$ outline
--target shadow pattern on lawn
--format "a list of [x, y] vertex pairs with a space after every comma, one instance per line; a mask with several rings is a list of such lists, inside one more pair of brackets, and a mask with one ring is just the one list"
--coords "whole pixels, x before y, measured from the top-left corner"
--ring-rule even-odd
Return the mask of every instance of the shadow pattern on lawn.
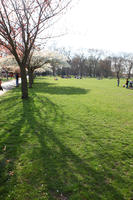
[[44, 82], [42, 83], [35, 83], [34, 86], [34, 91], [38, 93], [46, 93], [50, 94], [63, 95], [79, 95], [86, 94], [90, 91], [89, 90], [81, 88], [76, 87], [60, 86], [55, 85], [57, 84]]
[[[0, 166], [0, 199], [22, 200], [22, 194], [24, 200], [44, 199], [67, 200], [84, 200], [89, 199], [98, 200], [107, 199], [115, 199], [124, 200], [124, 198], [120, 192], [110, 184], [106, 184], [105, 178], [110, 178], [110, 173], [109, 169], [105, 169], [105, 171], [98, 171], [91, 166], [87, 160], [81, 158], [72, 151], [68, 145], [62, 142], [59, 134], [63, 134], [65, 138], [65, 132], [57, 133], [55, 128], [57, 123], [60, 123], [61, 127], [64, 123], [64, 114], [61, 108], [52, 102], [50, 99], [43, 96], [37, 96], [32, 90], [32, 96], [27, 100], [20, 101], [15, 105], [10, 97], [6, 103], [8, 106], [11, 101], [10, 106], [14, 106], [12, 112], [6, 112], [5, 117], [8, 121], [1, 121], [4, 128], [4, 131], [0, 133], [0, 149], [1, 153]], [[57, 87], [55, 91], [54, 87], [49, 90], [45, 89], [41, 89], [41, 92], [48, 92], [51, 94], [85, 94], [85, 91], [78, 89], [77, 88], [75, 93], [71, 87], [62, 92], [63, 87]], [[124, 182], [124, 180], [118, 175], [114, 178]], [[105, 191], [110, 194], [110, 198], [103, 195]], [[6, 122], [8, 126], [6, 130]], [[50, 123], [52, 118], [52, 124]], [[37, 86], [42, 87], [37, 84]]]

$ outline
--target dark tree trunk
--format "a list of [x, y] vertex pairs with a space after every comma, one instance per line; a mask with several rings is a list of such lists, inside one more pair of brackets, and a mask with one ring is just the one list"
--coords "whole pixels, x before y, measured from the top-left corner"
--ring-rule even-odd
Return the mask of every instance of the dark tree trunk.
[[25, 67], [21, 66], [20, 70], [21, 74], [21, 87], [22, 95], [22, 99], [24, 99], [28, 98], [28, 91], [27, 82], [26, 71]]
[[128, 74], [128, 79], [130, 79], [130, 71]]
[[131, 75], [131, 71], [133, 66], [132, 62], [131, 64], [128, 71], [128, 79], [130, 79]]
[[53, 66], [52, 70], [53, 68], [53, 76], [56, 76], [55, 71], [55, 67]]
[[81, 66], [80, 69], [80, 76], [82, 80], [83, 74], [83, 66]]

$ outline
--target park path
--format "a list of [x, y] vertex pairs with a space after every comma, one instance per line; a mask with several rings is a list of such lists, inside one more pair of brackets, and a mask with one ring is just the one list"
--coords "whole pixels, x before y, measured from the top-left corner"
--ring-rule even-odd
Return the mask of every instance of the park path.
[[[3, 82], [2, 85], [3, 91], [0, 90], [0, 96], [7, 92], [8, 91], [12, 89], [16, 86], [16, 81], [14, 78], [14, 80]], [[20, 84], [20, 79], [19, 82]]]

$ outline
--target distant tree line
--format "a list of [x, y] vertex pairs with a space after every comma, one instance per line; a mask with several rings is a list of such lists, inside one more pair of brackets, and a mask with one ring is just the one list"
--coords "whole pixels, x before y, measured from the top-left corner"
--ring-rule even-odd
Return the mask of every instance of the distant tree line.
[[133, 71], [133, 54], [129, 53], [111, 54], [109, 54], [101, 50], [93, 49], [89, 49], [85, 52], [73, 54], [71, 51], [67, 51], [63, 48], [64, 49], [58, 49], [59, 52], [63, 54], [67, 57], [67, 62], [69, 63], [70, 67], [67, 68], [63, 67], [57, 70], [57, 74], [60, 75], [71, 75], [83, 77], [91, 77], [104, 78], [115, 77], [118, 79], [122, 78], [120, 77], [131, 78]]

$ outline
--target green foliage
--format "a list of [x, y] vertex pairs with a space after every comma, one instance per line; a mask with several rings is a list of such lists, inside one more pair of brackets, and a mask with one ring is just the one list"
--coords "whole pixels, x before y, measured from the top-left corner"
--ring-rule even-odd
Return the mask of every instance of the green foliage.
[[56, 81], [51, 78], [37, 78], [33, 87], [30, 91], [30, 98], [27, 100], [20, 99], [19, 87], [0, 97], [0, 163], [0, 199], [5, 200], [85, 200], [89, 199], [98, 200], [127, 200], [133, 198], [133, 147], [132, 143], [133, 137], [133, 117], [132, 119], [133, 108], [132, 104], [133, 90], [128, 89], [116, 86], [116, 80], [112, 80], [105, 79], [101, 80], [91, 79], [60, 79]]

